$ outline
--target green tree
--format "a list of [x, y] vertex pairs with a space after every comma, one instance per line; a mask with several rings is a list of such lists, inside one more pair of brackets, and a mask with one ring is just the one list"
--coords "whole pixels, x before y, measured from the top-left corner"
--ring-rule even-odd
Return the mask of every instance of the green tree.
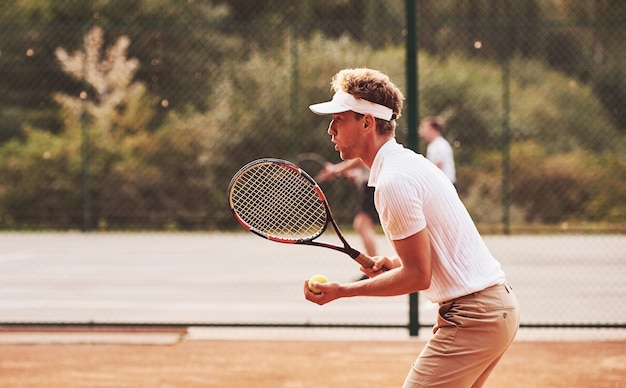
[[232, 11], [228, 19], [230, 24], [236, 28], [231, 30], [264, 48], [275, 47], [282, 42], [276, 39], [276, 31], [291, 26], [295, 29], [300, 37], [308, 39], [313, 35], [321, 32], [327, 37], [335, 39], [345, 35], [353, 39], [375, 47], [383, 47], [390, 44], [400, 44], [404, 41], [403, 28], [405, 23], [404, 0], [316, 0], [251, 2], [247, 0], [224, 0]]
[[74, 79], [87, 87], [77, 97], [62, 93], [55, 94], [55, 99], [63, 109], [62, 115], [65, 119], [66, 130], [79, 130], [84, 124], [84, 113], [88, 114], [88, 124], [91, 134], [98, 140], [97, 144], [106, 144], [127, 134], [135, 134], [145, 130], [151, 118], [151, 111], [145, 87], [141, 82], [132, 82], [139, 67], [139, 61], [135, 59], [126, 59], [127, 51], [130, 45], [130, 39], [126, 36], [121, 36], [105, 53], [104, 46], [104, 31], [96, 26], [85, 36], [84, 51], [76, 51], [70, 55], [64, 48], [59, 47], [55, 52], [62, 69]]
[[137, 79], [145, 84], [152, 97], [149, 102], [155, 113], [150, 127], [155, 128], [171, 109], [185, 109], [189, 105], [203, 110], [219, 64], [226, 60], [236, 60], [242, 57], [241, 40], [235, 36], [222, 33], [224, 21], [229, 12], [226, 7], [207, 0], [190, 1], [166, 0], [95, 0], [91, 1], [71, 0], [56, 1], [40, 0], [4, 2], [0, 8], [0, 34], [3, 43], [0, 48], [0, 112], [3, 117], [0, 127], [0, 142], [21, 136], [22, 125], [45, 129], [57, 134], [63, 125], [54, 117], [57, 107], [51, 96], [57, 91], [76, 96], [83, 86], [71, 78], [57, 66], [54, 50], [61, 45], [71, 51], [83, 49], [83, 36], [96, 24], [108, 32], [104, 40], [113, 41], [127, 35], [134, 43], [129, 53], [143, 64], [136, 72]]
[[32, 221], [40, 218], [52, 220], [60, 227], [75, 227], [80, 225], [82, 192], [81, 165], [81, 150], [84, 140], [81, 132], [86, 125], [91, 141], [93, 155], [90, 173], [95, 184], [93, 192], [98, 193], [93, 204], [98, 208], [102, 199], [119, 198], [117, 182], [108, 177], [117, 160], [124, 158], [123, 151], [131, 144], [144, 137], [152, 114], [145, 86], [132, 81], [138, 66], [137, 59], [127, 59], [125, 55], [131, 41], [126, 37], [121, 37], [108, 50], [104, 50], [103, 30], [94, 27], [85, 37], [84, 50], [69, 54], [64, 48], [57, 48], [56, 54], [64, 71], [87, 88], [76, 97], [61, 93], [56, 95], [64, 125], [63, 131], [57, 135], [33, 128], [27, 128], [25, 141], [13, 140], [2, 149], [2, 172], [0, 178], [3, 191], [1, 214], [10, 219], [27, 225], [40, 223]]
[[52, 132], [58, 133], [62, 125], [55, 115], [56, 107], [51, 97], [51, 91], [58, 85], [70, 81], [68, 77], [59, 69], [54, 60], [53, 50], [63, 38], [59, 28], [51, 30], [46, 27], [54, 24], [54, 16], [50, 9], [50, 2], [43, 0], [32, 0], [28, 1], [4, 1], [0, 7], [0, 83], [0, 144], [12, 138], [25, 138], [21, 128], [25, 125], [46, 128]]

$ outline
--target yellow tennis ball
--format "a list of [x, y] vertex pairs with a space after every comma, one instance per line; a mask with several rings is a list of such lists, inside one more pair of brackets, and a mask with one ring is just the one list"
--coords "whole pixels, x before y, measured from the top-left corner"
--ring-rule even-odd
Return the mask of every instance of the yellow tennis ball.
[[311, 277], [308, 282], [308, 286], [311, 291], [316, 294], [320, 294], [321, 292], [320, 290], [312, 286], [312, 282], [323, 283], [328, 283], [328, 279], [323, 275], [317, 274]]

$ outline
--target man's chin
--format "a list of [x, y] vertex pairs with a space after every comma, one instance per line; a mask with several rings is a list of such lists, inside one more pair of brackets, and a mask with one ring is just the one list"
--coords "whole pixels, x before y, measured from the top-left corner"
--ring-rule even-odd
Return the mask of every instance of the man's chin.
[[355, 158], [352, 156], [344, 150], [341, 149], [336, 146], [338, 145], [335, 145], [335, 149], [339, 154], [339, 155], [342, 160], [347, 160]]

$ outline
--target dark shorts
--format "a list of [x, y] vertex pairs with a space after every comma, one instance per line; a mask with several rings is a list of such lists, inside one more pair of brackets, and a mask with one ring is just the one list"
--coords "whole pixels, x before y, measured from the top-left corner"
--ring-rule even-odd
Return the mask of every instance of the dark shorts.
[[379, 216], [374, 204], [374, 194], [375, 188], [373, 187], [367, 186], [367, 184], [364, 184], [361, 191], [361, 195], [359, 207], [357, 210], [366, 214], [376, 223], [380, 222], [379, 221]]

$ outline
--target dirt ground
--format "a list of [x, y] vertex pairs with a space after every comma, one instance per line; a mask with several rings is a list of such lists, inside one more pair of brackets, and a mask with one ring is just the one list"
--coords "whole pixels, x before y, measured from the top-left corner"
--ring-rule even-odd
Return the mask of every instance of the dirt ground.
[[[0, 387], [192, 387], [264, 388], [333, 387], [352, 388], [383, 387], [400, 387], [411, 363], [424, 343], [415, 341], [341, 341], [196, 340], [167, 345], [48, 344], [32, 345], [0, 345]], [[486, 387], [543, 387], [624, 387], [626, 379], [626, 341], [579, 342], [515, 342], [493, 373]]]

